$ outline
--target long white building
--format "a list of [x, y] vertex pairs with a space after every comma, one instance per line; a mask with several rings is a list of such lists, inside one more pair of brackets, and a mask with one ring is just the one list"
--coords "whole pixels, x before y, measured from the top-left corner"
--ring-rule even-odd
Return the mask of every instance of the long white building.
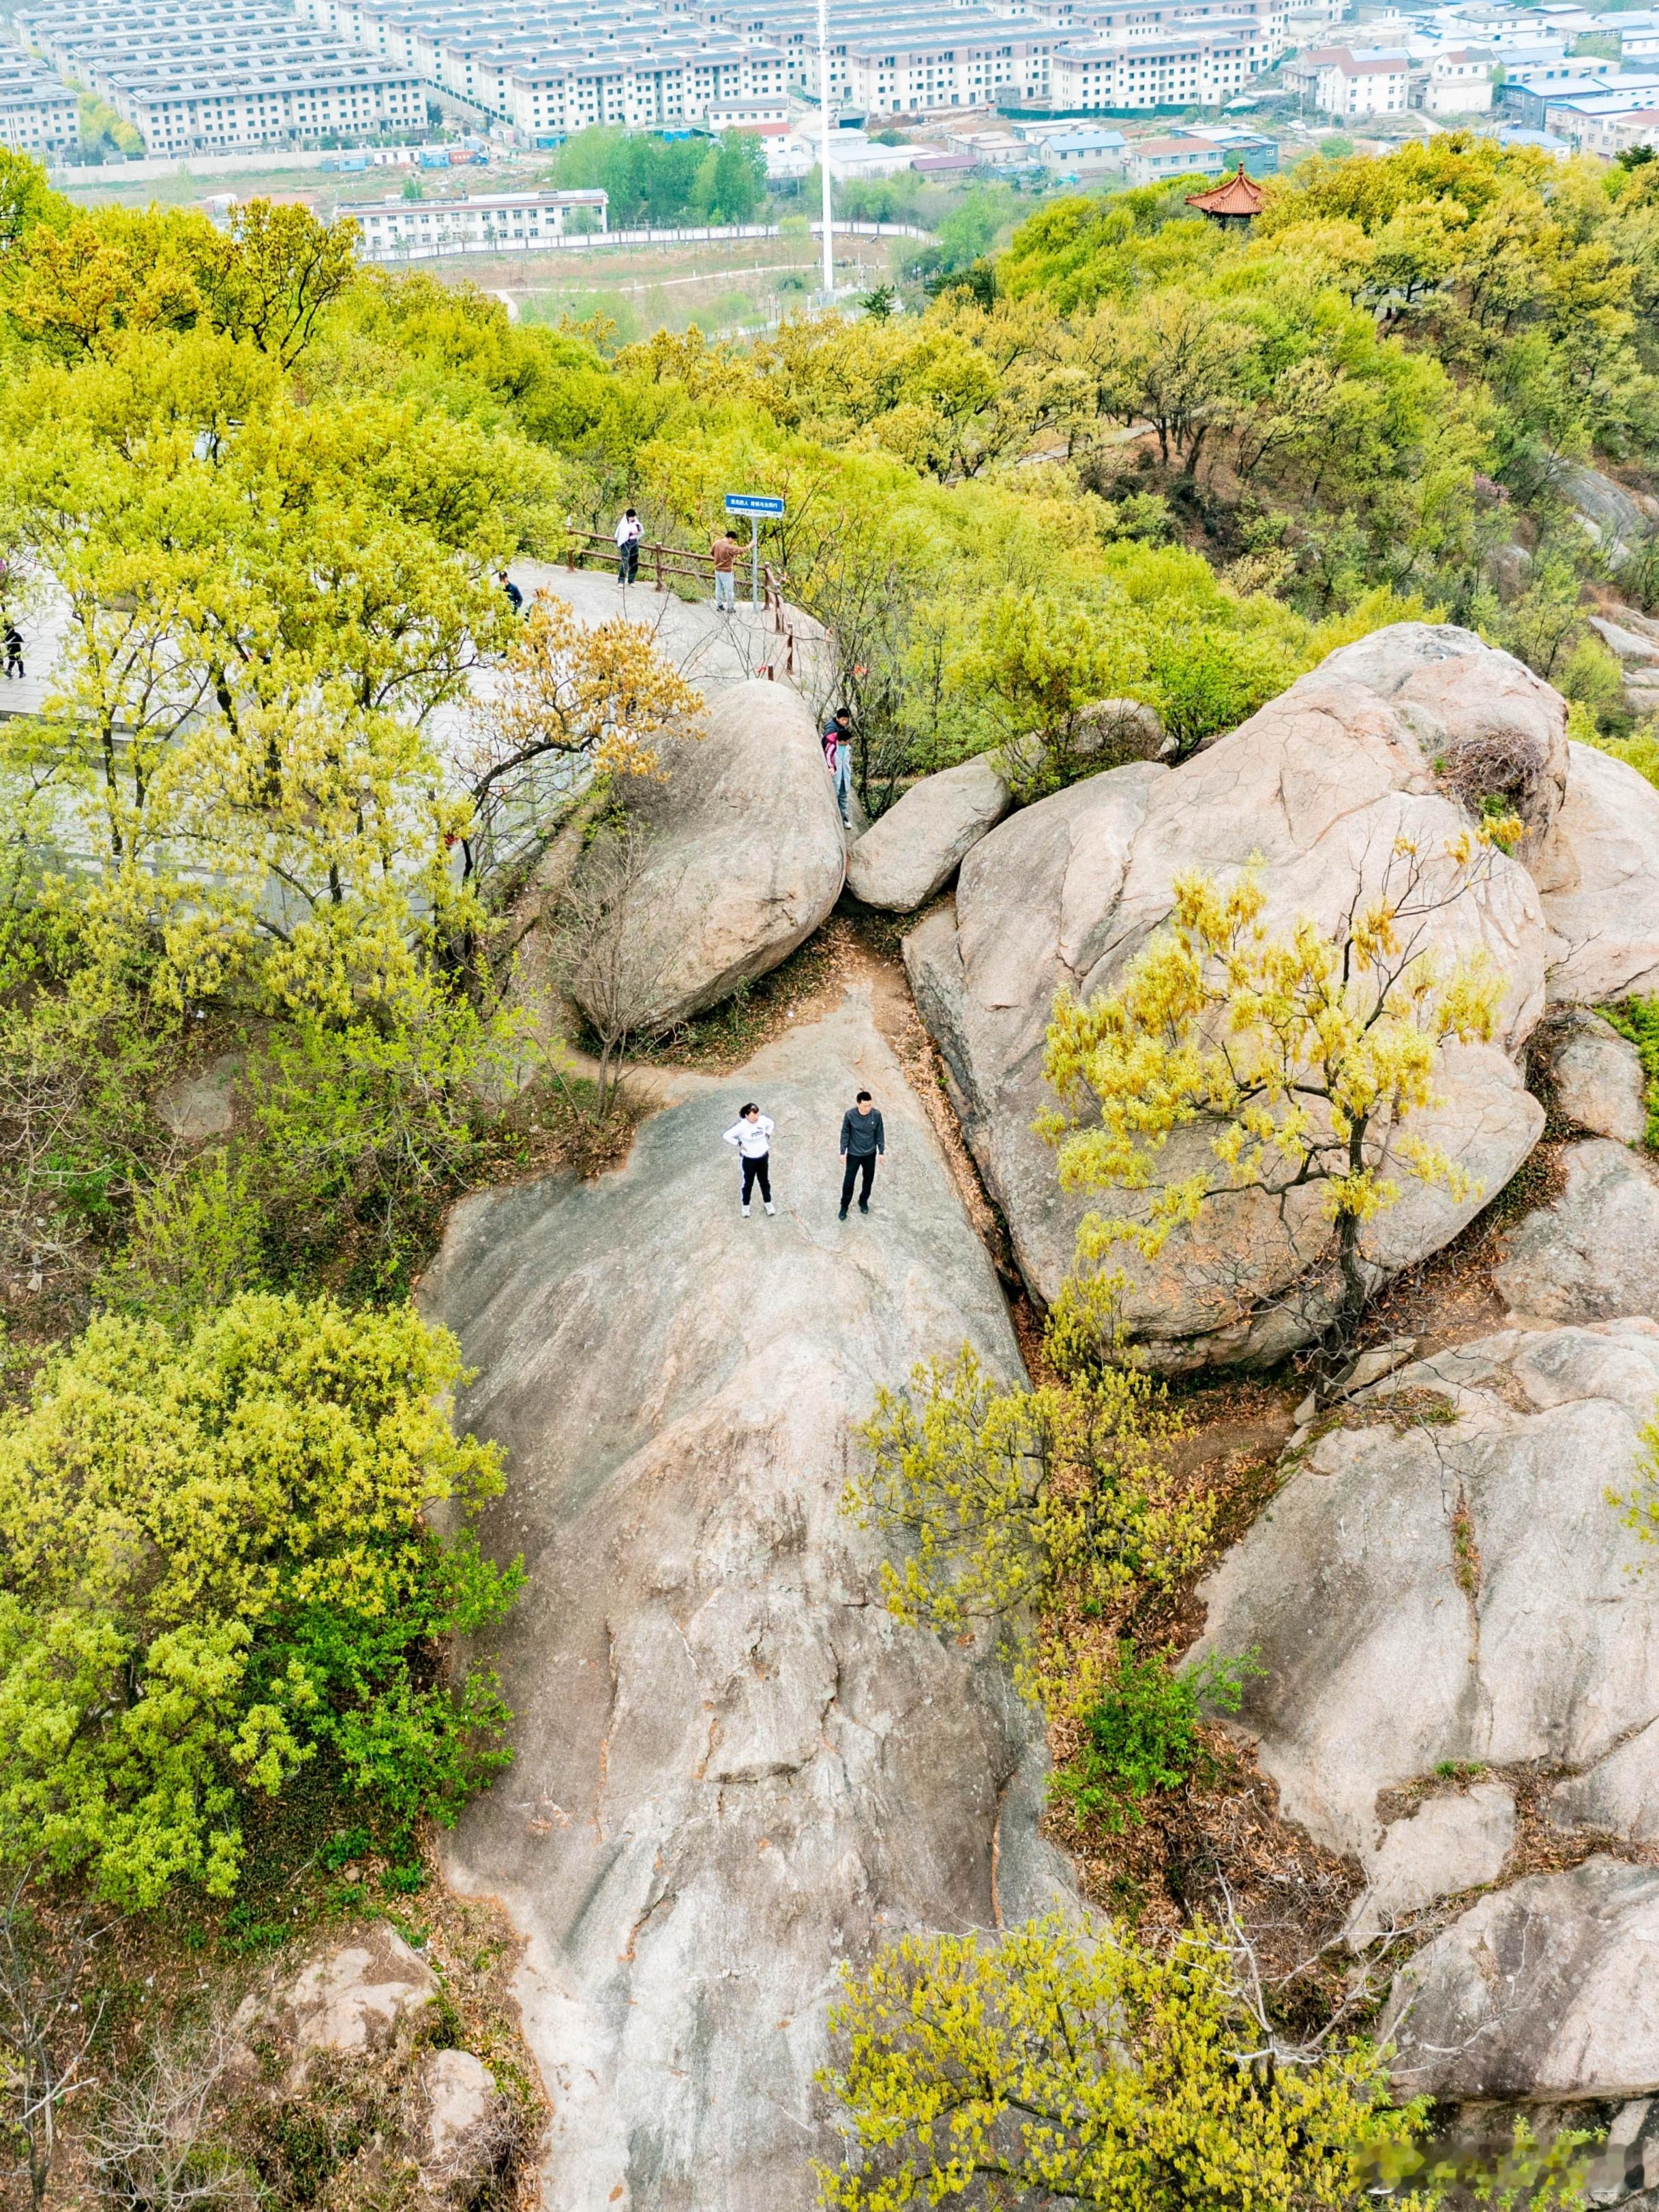
[[354, 206], [351, 212], [362, 227], [362, 257], [374, 261], [398, 261], [467, 252], [520, 251], [558, 244], [565, 236], [580, 232], [604, 234], [607, 228], [607, 194], [599, 190], [532, 191], [477, 195], [462, 200], [422, 204], [394, 198]]
[[419, 131], [427, 120], [427, 88], [415, 71], [383, 64], [308, 26], [284, 0], [27, 0], [14, 18], [19, 33], [57, 71], [100, 95], [141, 133], [150, 155], [246, 150], [336, 138], [349, 143]]
[[73, 92], [27, 55], [15, 48], [0, 45], [0, 147], [47, 160], [62, 160], [77, 147], [79, 140], [78, 102]]

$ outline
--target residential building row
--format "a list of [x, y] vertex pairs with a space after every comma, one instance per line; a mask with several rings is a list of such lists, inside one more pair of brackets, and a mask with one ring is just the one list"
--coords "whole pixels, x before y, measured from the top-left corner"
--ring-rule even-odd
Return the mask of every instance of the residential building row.
[[79, 144], [78, 101], [70, 88], [21, 49], [0, 43], [0, 147], [47, 161], [65, 159]]
[[117, 5], [91, 5], [79, 0], [27, 0], [13, 17], [20, 35], [62, 76], [96, 94], [141, 133], [150, 155], [228, 151], [317, 142], [326, 136], [363, 138], [419, 130], [427, 119], [427, 88], [412, 71], [385, 66], [331, 37], [307, 31], [282, 0], [119, 0]]

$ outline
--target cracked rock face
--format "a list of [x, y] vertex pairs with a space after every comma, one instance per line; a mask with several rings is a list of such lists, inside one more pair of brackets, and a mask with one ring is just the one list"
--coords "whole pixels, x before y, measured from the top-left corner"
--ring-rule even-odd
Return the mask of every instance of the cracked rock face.
[[1528, 1214], [1502, 1240], [1502, 1257], [1492, 1271], [1493, 1283], [1512, 1312], [1559, 1321], [1607, 1320], [1634, 1314], [1659, 1316], [1659, 1182], [1645, 1162], [1623, 1145], [1597, 1137], [1564, 1146], [1560, 1158], [1563, 1188], [1553, 1202]]
[[1548, 1065], [1558, 1109], [1564, 1118], [1587, 1133], [1632, 1146], [1642, 1144], [1647, 1129], [1646, 1080], [1637, 1048], [1598, 1015], [1572, 1008], [1558, 1018], [1559, 1026], [1551, 1043]]
[[1398, 1975], [1379, 2029], [1379, 2041], [1396, 2045], [1394, 2076], [1401, 2088], [1447, 2100], [1616, 2099], [1659, 2089], [1659, 1869], [1597, 1856], [1567, 1873], [1535, 1876], [1482, 1899], [1415, 1957]]
[[1626, 761], [1574, 741], [1565, 800], [1542, 848], [1530, 859], [1550, 934], [1548, 988], [1552, 1002], [1594, 1005], [1659, 990], [1659, 793]]
[[[811, 2160], [835, 2156], [836, 2141], [812, 2074], [825, 2061], [824, 2012], [841, 1966], [907, 1928], [987, 1925], [1045, 1907], [1063, 1892], [1064, 1867], [1036, 1838], [1044, 1758], [1041, 1727], [988, 1648], [962, 1648], [896, 1626], [879, 1604], [873, 1549], [837, 1510], [875, 1389], [969, 1339], [994, 1372], [1015, 1377], [1019, 1359], [997, 1285], [927, 1124], [858, 991], [835, 1012], [768, 1048], [740, 1073], [647, 1121], [626, 1167], [584, 1187], [555, 1180], [482, 1195], [459, 1209], [425, 1296], [479, 1371], [464, 1418], [507, 1447], [510, 1486], [485, 1534], [497, 1555], [523, 1548], [532, 1580], [495, 1653], [516, 1722], [517, 1764], [465, 1817], [447, 1854], [452, 1879], [501, 1897], [529, 1943], [518, 1995], [555, 2108], [544, 2189], [551, 2212], [805, 2212], [817, 2199]], [[888, 1141], [870, 1218], [837, 1223], [839, 1116], [862, 1081], [882, 1107]], [[736, 1158], [720, 1137], [747, 1097], [774, 1117], [775, 1218], [739, 1218]]]
[[[1648, 1556], [1607, 1493], [1633, 1489], [1659, 1390], [1659, 1324], [1629, 1318], [1589, 1327], [1510, 1331], [1413, 1363], [1361, 1395], [1344, 1415], [1372, 1425], [1334, 1430], [1314, 1443], [1266, 1512], [1203, 1588], [1209, 1613], [1200, 1654], [1256, 1651], [1266, 1674], [1247, 1684], [1239, 1723], [1257, 1738], [1262, 1766], [1279, 1783], [1284, 1809], [1324, 1845], [1358, 1856], [1376, 1885], [1385, 1888], [1419, 1820], [1387, 1822], [1378, 1793], [1432, 1779], [1443, 1762], [1498, 1768], [1540, 1760], [1593, 1777], [1659, 1718], [1659, 1575], [1638, 1573]], [[1465, 1850], [1413, 1851], [1413, 1905], [1496, 1878], [1489, 1824], [1468, 1820]]]
[[[1566, 773], [1564, 703], [1520, 665], [1460, 630], [1405, 624], [1341, 651], [1244, 724], [1174, 771], [1139, 763], [1103, 774], [1013, 816], [963, 860], [954, 908], [929, 916], [906, 940], [906, 963], [918, 1005], [944, 1055], [968, 1140], [1007, 1220], [1025, 1280], [1050, 1302], [1066, 1276], [1088, 1197], [1058, 1189], [1053, 1152], [1031, 1126], [1054, 1103], [1042, 1074], [1045, 1030], [1057, 990], [1084, 996], [1111, 988], [1170, 913], [1176, 876], [1201, 869], [1226, 882], [1258, 861], [1272, 928], [1308, 914], [1333, 931], [1358, 899], [1379, 894], [1407, 838], [1437, 868], [1468, 818], [1437, 776], [1459, 731], [1472, 749], [1491, 738], [1526, 761], [1535, 825], [1548, 826]], [[1517, 860], [1496, 854], [1486, 878], [1421, 924], [1423, 940], [1443, 965], [1482, 949], [1506, 983], [1499, 1034], [1492, 1045], [1448, 1049], [1437, 1083], [1445, 1103], [1415, 1126], [1473, 1177], [1477, 1192], [1459, 1197], [1402, 1177], [1403, 1198], [1367, 1230], [1367, 1254], [1388, 1273], [1438, 1250], [1510, 1177], [1534, 1145], [1543, 1121], [1514, 1061], [1543, 1008], [1547, 934], [1533, 879]], [[1285, 1206], [1244, 1194], [1211, 1205], [1200, 1236], [1172, 1237], [1158, 1264], [1131, 1261], [1130, 1329], [1169, 1367], [1277, 1358], [1312, 1333], [1304, 1286], [1319, 1279], [1331, 1231], [1317, 1193], [1304, 1191]], [[1171, 1178], [1185, 1177], [1209, 1160], [1208, 1133], [1200, 1125], [1176, 1133], [1163, 1156]]]

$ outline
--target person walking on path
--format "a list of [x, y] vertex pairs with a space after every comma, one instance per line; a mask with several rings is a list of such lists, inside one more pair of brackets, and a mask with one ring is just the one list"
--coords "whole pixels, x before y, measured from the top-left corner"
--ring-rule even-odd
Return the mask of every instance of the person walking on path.
[[745, 1219], [750, 1216], [750, 1199], [754, 1185], [758, 1182], [766, 1213], [769, 1216], [775, 1212], [769, 1185], [769, 1142], [775, 1124], [752, 1101], [741, 1109], [738, 1121], [724, 1133], [724, 1140], [737, 1148], [742, 1162], [741, 1212]]
[[3, 631], [4, 676], [22, 678], [26, 673], [22, 657], [24, 641], [15, 623], [6, 620]]
[[523, 602], [522, 592], [510, 576], [507, 570], [503, 569], [499, 574], [499, 581], [512, 609], [515, 615], [521, 613]]
[[738, 544], [729, 529], [714, 541], [710, 549], [714, 574], [714, 604], [717, 610], [735, 611], [735, 568], [739, 553]]
[[843, 824], [850, 827], [850, 774], [852, 733], [849, 711], [845, 706], [837, 708], [823, 732], [822, 743]]
[[622, 585], [632, 585], [637, 579], [639, 548], [643, 533], [635, 509], [629, 506], [617, 525], [615, 536], [618, 556], [617, 580]]
[[839, 1146], [845, 1163], [838, 1218], [845, 1221], [856, 1179], [862, 1179], [858, 1209], [867, 1215], [877, 1159], [884, 1156], [884, 1132], [882, 1115], [873, 1105], [869, 1091], [860, 1090], [854, 1106], [844, 1112]]

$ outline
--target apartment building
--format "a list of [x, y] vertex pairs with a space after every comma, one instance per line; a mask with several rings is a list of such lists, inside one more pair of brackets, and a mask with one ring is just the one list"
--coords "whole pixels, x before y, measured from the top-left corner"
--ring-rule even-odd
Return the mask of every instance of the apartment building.
[[0, 45], [0, 147], [47, 161], [64, 159], [77, 148], [79, 141], [78, 103], [73, 92], [24, 52]]
[[420, 204], [395, 198], [361, 204], [350, 210], [362, 226], [362, 258], [374, 261], [398, 261], [462, 252], [556, 246], [565, 236], [604, 234], [607, 228], [608, 196], [601, 190], [543, 191], [477, 195], [460, 201]]
[[641, 129], [714, 127], [775, 128], [788, 120], [787, 59], [778, 42], [669, 4], [640, 4], [640, 0], [521, 0], [511, 6], [499, 0], [298, 0], [301, 14], [313, 26], [398, 67], [534, 140], [554, 140], [596, 124]]
[[1057, 109], [1071, 113], [1123, 112], [1178, 106], [1219, 107], [1247, 88], [1252, 77], [1273, 66], [1252, 21], [1240, 17], [1229, 25], [1214, 23], [1115, 42], [1077, 43], [1055, 57], [1053, 101]]
[[1437, 52], [1412, 69], [1411, 105], [1426, 113], [1436, 116], [1473, 114], [1489, 111], [1493, 102], [1492, 57], [1480, 48], [1454, 48]]
[[418, 131], [426, 120], [426, 88], [410, 71], [387, 67], [349, 49], [324, 33], [309, 31], [280, 0], [119, 0], [103, 7], [56, 1], [17, 10], [18, 31], [60, 71], [95, 92], [138, 131], [151, 155], [231, 151], [313, 143], [327, 135], [359, 139]]

